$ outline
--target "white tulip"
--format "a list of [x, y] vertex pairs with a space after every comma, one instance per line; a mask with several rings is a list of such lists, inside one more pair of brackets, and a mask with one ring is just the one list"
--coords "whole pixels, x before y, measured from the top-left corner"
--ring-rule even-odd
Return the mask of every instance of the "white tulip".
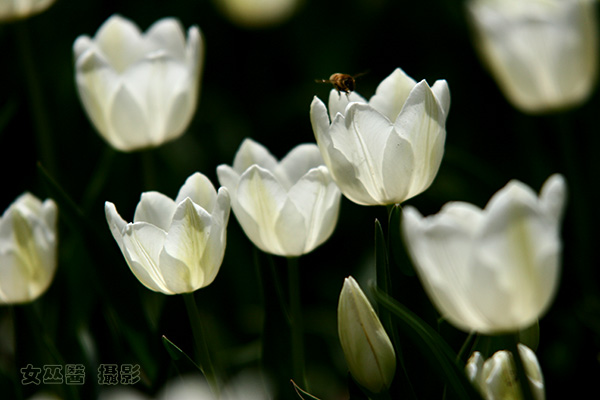
[[338, 309], [338, 332], [342, 348], [351, 374], [359, 383], [373, 393], [379, 393], [390, 387], [394, 377], [396, 368], [396, 358], [394, 348], [377, 315], [357, 282], [351, 276], [346, 278], [339, 298]]
[[[491, 358], [484, 361], [482, 355], [478, 352], [474, 352], [467, 362], [466, 368], [466, 372], [469, 379], [478, 389], [485, 400], [506, 400], [511, 399], [518, 400], [522, 399], [521, 387], [518, 381], [513, 356], [510, 352], [504, 350], [496, 352]], [[545, 399], [544, 383], [541, 369], [535, 354], [531, 349], [524, 345], [518, 343], [518, 348], [531, 389], [533, 397], [537, 400], [541, 400]]]
[[214, 0], [225, 15], [233, 22], [241, 26], [253, 28], [260, 28], [272, 26], [282, 23], [289, 19], [299, 7], [300, 0]]
[[566, 194], [566, 186], [563, 176], [555, 174], [546, 181], [538, 198], [531, 188], [518, 181], [513, 180], [493, 196], [483, 210], [469, 203], [459, 202], [448, 202], [438, 214], [425, 218], [414, 208], [406, 207], [403, 213], [402, 230], [407, 247], [425, 290], [443, 317], [460, 329], [489, 334], [513, 332], [531, 326], [549, 307], [554, 297], [559, 281], [561, 248], [560, 225]]
[[30, 193], [25, 193], [16, 199], [4, 213], [0, 219], [0, 304], [9, 304], [24, 303], [33, 301], [43, 294], [49, 287], [54, 277], [57, 265], [57, 206], [53, 200], [49, 199], [42, 202]]
[[450, 95], [446, 80], [438, 80], [431, 88], [424, 80], [417, 83], [400, 69], [396, 69], [392, 74], [380, 83], [375, 94], [368, 103], [356, 93], [342, 94], [332, 89], [329, 98], [329, 114], [323, 102], [315, 96], [311, 106], [311, 122], [317, 142], [324, 160], [333, 178], [345, 196], [354, 202], [363, 205], [386, 205], [400, 203], [421, 193], [429, 187], [436, 175], [442, 159], [446, 134], [445, 123], [450, 104]]
[[196, 109], [202, 63], [203, 44], [199, 28], [194, 26], [189, 29], [186, 42], [183, 28], [178, 20], [171, 18], [162, 19], [154, 23], [143, 35], [134, 23], [118, 15], [113, 15], [101, 26], [93, 39], [87, 36], [78, 36], [73, 46], [75, 58], [76, 82], [80, 97], [87, 114], [101, 136], [117, 150], [128, 151], [157, 146], [181, 136], [189, 124]]
[[53, 4], [56, 0], [0, 0], [0, 21], [9, 21], [27, 18], [33, 15], [43, 12]]
[[533, 113], [545, 112], [574, 106], [584, 101], [590, 94], [595, 83], [597, 71], [597, 28], [595, 0], [472, 0], [467, 3], [474, 29], [476, 44], [481, 57], [509, 101], [524, 112]]
[[233, 167], [221, 164], [216, 171], [221, 184], [229, 189], [232, 199], [233, 212], [249, 239], [263, 251], [281, 256], [297, 256], [308, 253], [328, 239], [335, 227], [338, 218], [341, 194], [324, 165], [317, 146], [313, 144], [299, 145], [292, 150], [279, 162], [268, 151], [265, 147], [250, 139], [245, 139], [235, 156]]
[[151, 290], [167, 294], [189, 293], [208, 285], [215, 279], [223, 260], [226, 243], [226, 231], [230, 210], [229, 194], [225, 188], [220, 188], [218, 193], [207, 177], [199, 173], [195, 173], [187, 179], [174, 201], [168, 197], [158, 192], [144, 192], [135, 212], [133, 223], [127, 223], [118, 213], [113, 203], [106, 202], [105, 209], [108, 225], [131, 270], [141, 283]]

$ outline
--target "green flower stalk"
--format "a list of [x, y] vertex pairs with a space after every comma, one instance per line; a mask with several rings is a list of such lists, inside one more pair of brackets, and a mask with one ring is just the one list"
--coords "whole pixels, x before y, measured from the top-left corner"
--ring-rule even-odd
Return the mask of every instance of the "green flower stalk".
[[359, 384], [373, 393], [380, 393], [390, 388], [396, 369], [396, 356], [393, 346], [378, 317], [367, 298], [352, 276], [346, 278], [339, 298], [338, 309], [338, 332], [341, 344], [350, 372]]

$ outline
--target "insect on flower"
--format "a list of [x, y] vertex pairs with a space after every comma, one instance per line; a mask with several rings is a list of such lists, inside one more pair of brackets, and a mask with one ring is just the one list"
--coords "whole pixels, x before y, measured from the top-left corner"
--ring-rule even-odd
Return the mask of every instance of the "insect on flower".
[[347, 95], [351, 92], [355, 90], [355, 78], [363, 75], [366, 73], [363, 73], [353, 76], [347, 74], [339, 73], [334, 73], [327, 79], [320, 79], [314, 80], [318, 83], [331, 83], [338, 92], [338, 93], [343, 92]]

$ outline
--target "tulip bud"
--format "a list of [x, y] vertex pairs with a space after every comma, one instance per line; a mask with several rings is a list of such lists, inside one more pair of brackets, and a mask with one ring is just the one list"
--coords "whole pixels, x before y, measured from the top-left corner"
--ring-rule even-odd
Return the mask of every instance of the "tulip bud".
[[443, 316], [460, 329], [488, 334], [507, 333], [530, 327], [549, 308], [559, 283], [561, 247], [560, 226], [566, 195], [566, 185], [563, 177], [557, 174], [550, 177], [543, 186], [539, 197], [529, 187], [518, 181], [512, 181], [492, 197], [483, 210], [469, 203], [453, 202], [446, 204], [438, 214], [425, 218], [414, 208], [405, 206], [402, 227], [404, 238], [420, 279], [430, 298]]
[[467, 4], [474, 29], [476, 44], [482, 58], [506, 97], [514, 106], [527, 113], [542, 113], [576, 106], [588, 98], [595, 84], [597, 72], [597, 39], [598, 33], [594, 0], [470, 0]]
[[438, 80], [431, 88], [424, 80], [418, 83], [398, 68], [378, 86], [376, 93], [368, 102], [355, 92], [343, 96], [332, 88], [329, 98], [329, 111], [320, 99], [315, 97], [311, 105], [310, 116], [315, 137], [325, 163], [343, 194], [353, 202], [363, 205], [387, 205], [400, 203], [421, 193], [431, 185], [437, 173], [442, 159], [446, 134], [445, 125], [450, 105], [450, 95], [446, 80]]
[[4, 213], [0, 219], [0, 304], [7, 304], [24, 303], [33, 301], [43, 294], [52, 282], [57, 266], [57, 206], [53, 200], [47, 199], [42, 203], [38, 198], [26, 192], [14, 201]]
[[130, 151], [157, 146], [181, 136], [189, 124], [196, 109], [203, 49], [201, 33], [196, 25], [189, 29], [186, 41], [183, 27], [178, 20], [171, 18], [162, 19], [154, 23], [143, 35], [134, 23], [115, 14], [104, 23], [93, 38], [80, 35], [73, 44], [75, 59], [76, 81], [79, 94], [88, 116], [101, 136], [113, 147], [122, 151]]
[[[514, 359], [511, 353], [505, 350], [496, 352], [491, 358], [484, 361], [483, 358], [479, 352], [474, 352], [467, 362], [466, 369], [466, 373], [469, 379], [477, 388], [486, 400], [522, 399], [521, 387], [518, 381]], [[535, 353], [525, 345], [519, 344], [518, 347], [520, 355], [523, 361], [525, 372], [529, 382], [533, 396], [537, 400], [543, 400], [545, 397], [543, 376]]]
[[209, 180], [202, 174], [196, 173], [188, 178], [180, 190], [175, 201], [158, 192], [144, 192], [136, 209], [133, 223], [127, 223], [118, 213], [113, 203], [106, 201], [105, 210], [108, 225], [131, 270], [141, 283], [151, 290], [167, 294], [189, 293], [208, 285], [214, 280], [220, 268], [224, 256], [226, 241], [226, 231], [230, 210], [230, 202], [227, 189], [221, 188], [217, 192]]
[[394, 378], [396, 367], [396, 358], [393, 346], [380, 321], [365, 295], [353, 277], [347, 277], [345, 281], [339, 298], [338, 309], [338, 332], [341, 344], [350, 372], [359, 384], [374, 393], [379, 393], [389, 388]]
[[328, 239], [336, 226], [339, 211], [341, 194], [324, 165], [317, 146], [313, 144], [298, 145], [283, 159], [279, 162], [270, 154], [266, 148], [247, 138], [242, 144], [235, 156], [233, 167], [221, 164], [217, 170], [220, 183], [230, 190], [233, 210], [238, 221], [251, 241], [263, 251], [273, 254], [292, 257], [308, 253]]
[[52, 5], [56, 0], [0, 0], [0, 21], [10, 21], [24, 19], [44, 11]]

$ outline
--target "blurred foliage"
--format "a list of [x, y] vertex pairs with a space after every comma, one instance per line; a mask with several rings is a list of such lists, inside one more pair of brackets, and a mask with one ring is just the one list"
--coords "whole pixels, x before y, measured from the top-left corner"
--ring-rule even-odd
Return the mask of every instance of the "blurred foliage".
[[[57, 199], [60, 209], [59, 269], [50, 290], [33, 304], [0, 308], [0, 392], [3, 398], [27, 398], [41, 388], [67, 398], [92, 398], [100, 391], [95, 374], [99, 363], [139, 364], [143, 375], [135, 389], [153, 395], [167, 380], [193, 368], [190, 363], [174, 362], [163, 345], [162, 336], [192, 355], [192, 335], [181, 296], [166, 296], [148, 291], [130, 272], [107, 227], [103, 207], [105, 200], [114, 202], [125, 219], [130, 220], [142, 191], [157, 190], [173, 198], [187, 177], [197, 170], [205, 174], [217, 185], [216, 165], [230, 163], [243, 138], [252, 137], [281, 158], [296, 144], [314, 141], [308, 110], [314, 95], [326, 100], [331, 86], [314, 82], [335, 72], [367, 74], [358, 78], [356, 91], [369, 98], [379, 82], [399, 66], [416, 80], [448, 80], [452, 96], [445, 155], [439, 174], [429, 190], [409, 202], [425, 214], [436, 212], [446, 201], [463, 200], [483, 207], [492, 194], [514, 177], [537, 189], [554, 171], [566, 174], [570, 196], [563, 229], [564, 249], [562, 281], [555, 302], [540, 324], [538, 355], [545, 377], [548, 399], [557, 397], [557, 388], [568, 388], [574, 397], [590, 390], [580, 376], [583, 370], [592, 376], [599, 373], [600, 335], [599, 257], [595, 251], [598, 195], [592, 188], [599, 178], [597, 112], [600, 102], [597, 90], [584, 107], [559, 115], [533, 117], [521, 114], [508, 104], [475, 55], [461, 2], [447, 0], [400, 1], [388, 0], [306, 1], [291, 20], [267, 30], [249, 30], [236, 27], [219, 14], [209, 0], [162, 1], [148, 0], [59, 0], [48, 11], [23, 22], [0, 25], [0, 143], [3, 178], [0, 205], [2, 211], [23, 191]], [[119, 153], [109, 148], [94, 131], [80, 104], [74, 84], [72, 43], [79, 34], [92, 34], [114, 12], [133, 20], [144, 30], [160, 17], [175, 16], [187, 27], [197, 23], [203, 32], [206, 49], [200, 101], [195, 118], [183, 138], [145, 153]], [[227, 250], [220, 274], [212, 285], [194, 294], [208, 332], [212, 351], [229, 376], [243, 369], [265, 366], [276, 372], [274, 384], [281, 399], [299, 398], [284, 373], [290, 356], [284, 311], [279, 306], [277, 287], [286, 280], [285, 260], [255, 251], [232, 215], [229, 225]], [[300, 260], [300, 270], [309, 392], [322, 399], [347, 398], [350, 385], [337, 336], [336, 309], [343, 278], [351, 274], [366, 283], [374, 278], [373, 219], [378, 218], [386, 227], [387, 215], [385, 208], [363, 207], [344, 199], [337, 229], [329, 241]], [[391, 294], [441, 333], [457, 353], [467, 335], [438, 320], [416, 277], [403, 274], [397, 263], [408, 263], [407, 258], [393, 257]], [[22, 386], [18, 370], [27, 365], [80, 363], [86, 366], [86, 385]], [[407, 376], [418, 398], [441, 398], [444, 383], [431, 374], [419, 351], [409, 344], [402, 347]], [[34, 92], [38, 93], [44, 117], [37, 115]], [[50, 140], [45, 144], [38, 135], [40, 129], [48, 131]], [[263, 325], [270, 327], [268, 335], [262, 335]]]

